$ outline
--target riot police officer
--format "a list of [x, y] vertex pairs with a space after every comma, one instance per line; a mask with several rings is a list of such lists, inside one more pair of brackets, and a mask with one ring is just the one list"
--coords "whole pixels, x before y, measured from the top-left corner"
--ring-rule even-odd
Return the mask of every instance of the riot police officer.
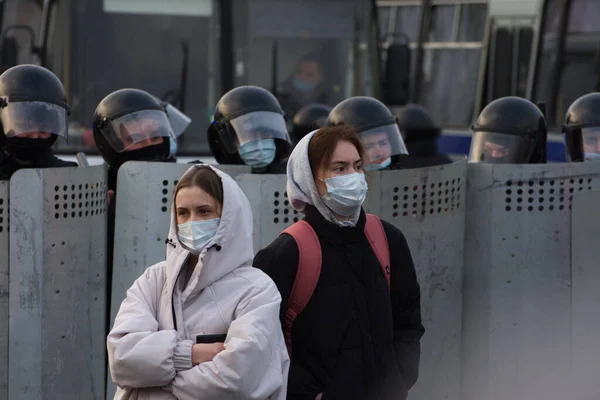
[[312, 103], [301, 108], [296, 114], [293, 119], [293, 126], [290, 135], [294, 146], [305, 136], [309, 133], [324, 126], [330, 113], [332, 108], [327, 105], [318, 103]]
[[567, 149], [567, 156], [570, 161], [577, 162], [595, 159], [600, 159], [600, 93], [589, 93], [575, 100], [566, 113], [565, 120], [562, 130], [564, 136]]
[[285, 173], [286, 165], [291, 148], [291, 144], [287, 129], [283, 111], [277, 99], [267, 90], [253, 86], [242, 86], [231, 90], [222, 97], [217, 105], [213, 120], [208, 129], [208, 139], [210, 149], [214, 157], [219, 164], [246, 164], [252, 168], [253, 173]]
[[540, 108], [528, 100], [517, 97], [504, 97], [493, 101], [484, 108], [472, 128], [473, 135], [469, 157], [469, 162], [497, 163], [510, 164], [527, 164], [546, 163], [547, 126], [544, 114]]
[[369, 162], [363, 167], [367, 170], [373, 170], [396, 169], [401, 168], [401, 158], [406, 157], [408, 153], [401, 134], [396, 118], [384, 104], [373, 98], [360, 96], [346, 99], [333, 108], [327, 120], [328, 126], [335, 126], [343, 124], [347, 124], [358, 130], [360, 139], [365, 150]]
[[6, 70], [0, 77], [0, 180], [8, 180], [14, 172], [22, 168], [45, 168], [77, 166], [76, 163], [64, 161], [55, 157], [51, 149], [58, 137], [68, 138], [68, 107], [63, 86], [59, 79], [50, 71], [42, 67], [34, 65], [19, 65]]
[[116, 187], [116, 181], [118, 168], [127, 161], [154, 161], [158, 162], [173, 161], [176, 150], [176, 138], [168, 118], [165, 107], [159, 100], [147, 92], [137, 89], [122, 89], [109, 94], [98, 104], [93, 117], [93, 134], [96, 145], [103, 158], [109, 167], [109, 189], [114, 191]]
[[431, 116], [424, 107], [414, 104], [408, 104], [400, 109], [396, 114], [401, 132], [404, 138], [407, 149], [411, 157], [403, 158], [406, 163], [406, 168], [420, 168], [451, 163], [452, 161], [447, 155], [438, 153], [437, 141], [441, 134], [441, 128], [436, 124]]

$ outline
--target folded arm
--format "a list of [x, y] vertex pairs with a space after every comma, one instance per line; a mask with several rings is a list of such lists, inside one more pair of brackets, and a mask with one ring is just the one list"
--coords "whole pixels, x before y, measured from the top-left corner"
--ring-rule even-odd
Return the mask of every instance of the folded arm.
[[286, 379], [283, 369], [282, 362], [287, 356], [278, 317], [281, 298], [274, 284], [270, 281], [263, 287], [253, 287], [239, 304], [234, 319], [229, 328], [225, 345], [225, 350], [216, 355], [213, 360], [198, 365], [188, 370], [178, 372], [173, 382], [173, 394], [180, 400], [228, 398], [265, 400], [283, 386]]
[[155, 305], [161, 292], [161, 282], [157, 282], [156, 276], [151, 269], [137, 280], [132, 287], [128, 290], [126, 298], [121, 305], [113, 327], [107, 338], [107, 344], [109, 364], [112, 379], [119, 387], [128, 388], [158, 387], [168, 385], [174, 378], [177, 370], [191, 369], [192, 340], [180, 340], [176, 330], [158, 330]]

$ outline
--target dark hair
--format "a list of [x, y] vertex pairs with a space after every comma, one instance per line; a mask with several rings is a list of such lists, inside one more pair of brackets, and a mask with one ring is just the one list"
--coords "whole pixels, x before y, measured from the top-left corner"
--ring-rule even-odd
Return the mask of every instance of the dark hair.
[[182, 177], [177, 186], [175, 192], [175, 199], [180, 189], [190, 187], [198, 187], [214, 198], [221, 208], [223, 205], [223, 187], [221, 179], [210, 167], [206, 166], [196, 167], [194, 171]]
[[330, 163], [337, 145], [341, 141], [346, 141], [355, 146], [359, 154], [360, 158], [364, 160], [364, 149], [358, 135], [358, 131], [354, 128], [348, 125], [343, 124], [337, 126], [329, 127], [325, 127], [318, 130], [310, 140], [308, 147], [308, 154], [310, 166], [314, 177], [316, 176], [318, 169]]

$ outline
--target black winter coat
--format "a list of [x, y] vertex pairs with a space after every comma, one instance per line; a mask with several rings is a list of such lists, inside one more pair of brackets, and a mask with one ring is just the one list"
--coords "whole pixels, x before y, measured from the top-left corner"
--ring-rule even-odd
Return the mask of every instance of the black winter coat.
[[[417, 381], [420, 355], [420, 339], [425, 331], [421, 323], [420, 292], [411, 255], [404, 235], [389, 223], [383, 222], [389, 245], [391, 262], [391, 285], [389, 289], [377, 259], [364, 233], [365, 215], [362, 211], [355, 228], [340, 227], [325, 220], [315, 208], [308, 206], [305, 220], [312, 226], [319, 238], [322, 250], [322, 269], [320, 279], [311, 299], [304, 311], [296, 318], [292, 331], [292, 353], [288, 389], [288, 399], [313, 400], [319, 393], [323, 393], [323, 400], [405, 399], [408, 391]], [[281, 316], [282, 322], [298, 266], [298, 249], [294, 238], [284, 234], [256, 255], [253, 265], [269, 275], [275, 282], [282, 296]]]
[[78, 167], [77, 163], [62, 160], [54, 156], [53, 151], [50, 150], [42, 155], [32, 164], [22, 164], [11, 158], [6, 156], [0, 155], [0, 181], [5, 180], [10, 180], [13, 173], [20, 169], [31, 168], [47, 168], [70, 167]]

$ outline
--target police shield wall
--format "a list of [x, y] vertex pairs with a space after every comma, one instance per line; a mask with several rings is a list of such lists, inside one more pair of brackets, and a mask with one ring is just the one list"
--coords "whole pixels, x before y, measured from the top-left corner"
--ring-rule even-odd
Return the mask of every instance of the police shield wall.
[[105, 348], [105, 288], [106, 210], [106, 172], [103, 166], [87, 168], [26, 169], [15, 172], [10, 182], [10, 209], [9, 358], [9, 399], [100, 398], [104, 396]]
[[[117, 196], [115, 225], [113, 271], [110, 310], [111, 315], [110, 322], [111, 326], [127, 291], [138, 277], [150, 266], [166, 259], [166, 240], [169, 233], [171, 205], [175, 188], [181, 176], [190, 168], [189, 164], [149, 162], [128, 162], [119, 167], [117, 186]], [[238, 174], [251, 172], [249, 167], [238, 165], [216, 165], [215, 167], [235, 178]], [[115, 386], [109, 378], [107, 389], [107, 399], [112, 399], [115, 392]]]
[[[600, 347], [597, 342], [600, 335], [600, 320], [597, 316], [600, 309], [600, 268], [598, 268], [600, 257], [600, 214], [599, 210], [600, 202], [600, 190], [574, 192], [572, 207], [571, 224], [572, 233], [571, 247], [572, 295], [572, 312], [573, 384], [572, 398], [589, 399], [597, 398], [600, 393], [600, 384], [598, 380], [598, 360], [600, 360]], [[600, 170], [600, 162], [596, 167]]]
[[0, 321], [4, 321], [0, 326], [0, 400], [8, 400], [8, 322], [8, 293], [9, 283], [8, 279], [9, 265], [8, 251], [9, 241], [8, 215], [9, 185], [9, 181], [0, 181]]
[[573, 196], [600, 187], [600, 163], [578, 163], [573, 164], [518, 165], [470, 164], [468, 170], [467, 222], [466, 226], [463, 327], [464, 376], [462, 398], [468, 400], [489, 399], [552, 399], [573, 398], [572, 347], [573, 340], [571, 303], [576, 289], [572, 287], [571, 244], [575, 237], [571, 235], [571, 212]]
[[270, 175], [252, 175], [248, 174], [239, 176], [238, 183], [250, 202], [254, 218], [254, 248], [256, 252], [269, 245], [282, 231], [295, 222], [300, 220], [304, 217], [291, 207], [286, 191], [287, 179], [286, 174]]
[[461, 284], [462, 276], [466, 187], [466, 160], [446, 165], [419, 169], [388, 171], [368, 173], [369, 192], [365, 206], [366, 210], [393, 224], [404, 233], [411, 251], [421, 288], [421, 301], [422, 317], [426, 332], [421, 342], [421, 358], [419, 380], [409, 394], [409, 399], [446, 399], [459, 400], [460, 368], [460, 347], [462, 296]]

